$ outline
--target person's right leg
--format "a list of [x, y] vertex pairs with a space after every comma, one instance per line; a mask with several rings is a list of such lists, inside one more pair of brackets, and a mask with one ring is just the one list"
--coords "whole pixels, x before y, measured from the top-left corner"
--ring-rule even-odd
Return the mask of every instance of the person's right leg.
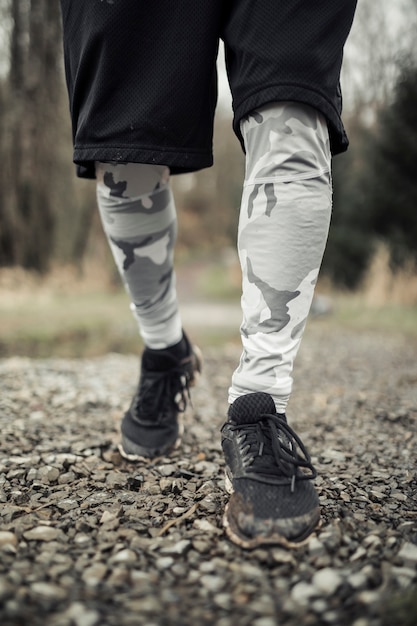
[[245, 547], [274, 543], [297, 544], [310, 535], [319, 520], [318, 498], [311, 480], [315, 472], [304, 446], [287, 423], [284, 412], [291, 389], [291, 370], [306, 320], [325, 244], [330, 213], [330, 155], [346, 150], [348, 143], [341, 119], [340, 71], [344, 44], [352, 23], [357, 0], [322, 0], [313, 3], [305, 0], [240, 0], [233, 3], [223, 31], [229, 82], [233, 97], [234, 129], [247, 154], [247, 168], [239, 231], [239, 252], [243, 270], [242, 329], [243, 354], [240, 365], [234, 373], [230, 390], [228, 420], [222, 430], [222, 443], [226, 461], [228, 484], [234, 491], [226, 508], [224, 523], [230, 539]]
[[327, 239], [332, 206], [331, 161], [328, 129], [325, 117], [308, 105], [290, 102], [280, 102], [262, 106], [244, 119], [241, 126], [246, 148], [246, 169], [238, 233], [238, 247], [243, 277], [243, 323], [241, 329], [243, 352], [239, 366], [233, 376], [229, 397], [230, 403], [243, 394], [263, 390], [272, 396], [279, 413], [284, 413], [291, 392], [293, 364], [301, 341], [311, 304]]
[[310, 479], [316, 475], [304, 446], [286, 421], [285, 410], [292, 386], [291, 373], [308, 315], [327, 237], [331, 210], [330, 151], [326, 119], [310, 106], [290, 102], [269, 104], [254, 111], [241, 123], [247, 155], [246, 172], [240, 218], [238, 243], [243, 277], [243, 323], [241, 328], [244, 351], [239, 366], [233, 376], [229, 397], [229, 420], [223, 428], [223, 444], [227, 468], [227, 484], [232, 494], [225, 513], [224, 523], [230, 538], [244, 547], [277, 543], [296, 545], [310, 535], [320, 518], [317, 494]]

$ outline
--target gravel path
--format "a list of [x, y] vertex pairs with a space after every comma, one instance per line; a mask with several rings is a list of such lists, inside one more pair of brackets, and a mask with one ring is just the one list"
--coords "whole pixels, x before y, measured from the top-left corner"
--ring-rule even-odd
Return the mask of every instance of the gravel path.
[[[185, 415], [186, 432], [181, 450], [148, 464], [128, 465], [116, 450], [119, 415], [128, 404], [138, 375], [138, 359], [114, 354], [91, 360], [33, 360], [18, 358], [0, 361], [0, 422], [2, 437], [0, 452], [0, 624], [34, 626], [153, 626], [174, 625], [259, 626], [323, 624], [363, 626], [417, 624], [417, 559], [417, 344], [402, 338], [344, 333], [327, 336], [323, 324], [314, 325], [307, 333], [297, 362], [295, 386], [288, 417], [310, 450], [319, 473], [317, 481], [322, 506], [323, 526], [307, 545], [293, 552], [278, 548], [245, 552], [228, 542], [221, 529], [221, 516], [225, 501], [219, 431], [225, 415], [225, 401], [230, 373], [240, 352], [235, 345], [205, 352], [205, 372], [193, 395], [194, 409]], [[399, 593], [404, 607], [402, 614], [394, 601]]]

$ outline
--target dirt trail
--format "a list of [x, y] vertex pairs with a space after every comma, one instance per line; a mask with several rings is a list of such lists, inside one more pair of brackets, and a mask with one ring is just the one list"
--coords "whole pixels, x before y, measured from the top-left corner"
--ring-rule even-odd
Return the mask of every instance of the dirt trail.
[[[2, 435], [0, 451], [0, 622], [4, 626], [99, 626], [176, 625], [259, 626], [323, 624], [366, 626], [417, 624], [416, 588], [417, 576], [417, 344], [400, 337], [330, 331], [323, 323], [308, 329], [297, 363], [294, 392], [287, 415], [310, 451], [319, 474], [317, 481], [324, 524], [307, 545], [293, 552], [278, 548], [245, 552], [230, 543], [222, 533], [221, 518], [225, 500], [219, 430], [225, 416], [228, 380], [239, 355], [238, 346], [226, 344], [220, 349], [205, 349], [205, 372], [193, 395], [193, 409], [186, 411], [184, 445], [170, 457], [132, 466], [122, 460], [116, 449], [119, 417], [129, 402], [138, 374], [138, 359], [114, 354], [91, 360], [32, 360], [19, 358], [0, 361], [0, 424]], [[394, 601], [400, 593], [400, 609]]]

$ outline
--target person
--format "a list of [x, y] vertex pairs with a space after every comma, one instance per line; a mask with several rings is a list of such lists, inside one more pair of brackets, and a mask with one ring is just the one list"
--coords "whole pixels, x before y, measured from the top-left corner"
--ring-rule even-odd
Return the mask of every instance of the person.
[[181, 435], [180, 416], [187, 404], [189, 391], [201, 371], [202, 357], [183, 330], [176, 294], [173, 260], [177, 229], [176, 210], [170, 186], [170, 175], [196, 171], [212, 164], [212, 134], [217, 95], [216, 61], [220, 39], [224, 42], [226, 65], [233, 101], [233, 128], [247, 157], [238, 231], [238, 249], [242, 272], [242, 357], [231, 378], [228, 415], [221, 434], [226, 470], [226, 486], [231, 495], [222, 520], [230, 540], [245, 548], [267, 545], [297, 546], [305, 542], [320, 522], [319, 500], [313, 483], [316, 473], [304, 444], [289, 425], [285, 413], [292, 386], [292, 368], [309, 312], [328, 233], [332, 202], [331, 156], [347, 149], [348, 142], [341, 118], [340, 74], [344, 45], [353, 21], [357, 0], [162, 0], [152, 3], [135, 0], [96, 0], [89, 2], [61, 0], [65, 64], [73, 129], [74, 157], [78, 176], [96, 179], [99, 212], [117, 265], [129, 293], [144, 345], [139, 383], [133, 399], [121, 422], [121, 453], [131, 461], [168, 454], [178, 444]]

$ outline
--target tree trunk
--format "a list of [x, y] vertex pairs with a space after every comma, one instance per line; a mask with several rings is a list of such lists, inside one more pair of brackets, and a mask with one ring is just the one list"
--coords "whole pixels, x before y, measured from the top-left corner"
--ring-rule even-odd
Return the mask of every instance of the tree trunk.
[[55, 210], [51, 199], [50, 186], [54, 184], [54, 153], [58, 134], [56, 108], [58, 104], [61, 83], [60, 66], [61, 52], [59, 3], [47, 0], [12, 0], [11, 5], [13, 28], [11, 35], [11, 64], [6, 99], [5, 127], [7, 131], [3, 144], [10, 157], [3, 171], [2, 187], [5, 191], [0, 209], [0, 265], [18, 265], [40, 271], [46, 271], [53, 249], [53, 234], [55, 219]]

